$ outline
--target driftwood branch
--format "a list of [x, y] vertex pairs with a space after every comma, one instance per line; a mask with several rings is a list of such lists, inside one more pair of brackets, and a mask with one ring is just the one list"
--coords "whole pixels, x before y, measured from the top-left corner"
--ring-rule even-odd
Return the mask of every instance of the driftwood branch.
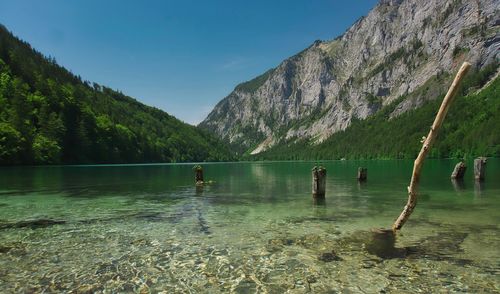
[[468, 62], [464, 62], [457, 74], [442, 103], [431, 128], [427, 136], [423, 138], [423, 146], [414, 163], [413, 171], [410, 185], [408, 188], [408, 201], [402, 212], [391, 228], [395, 231], [401, 229], [404, 224], [408, 219], [413, 211], [417, 203], [418, 187], [421, 171], [425, 159], [436, 138], [438, 131], [442, 124], [449, 108], [454, 99], [459, 88], [459, 84], [471, 66]]

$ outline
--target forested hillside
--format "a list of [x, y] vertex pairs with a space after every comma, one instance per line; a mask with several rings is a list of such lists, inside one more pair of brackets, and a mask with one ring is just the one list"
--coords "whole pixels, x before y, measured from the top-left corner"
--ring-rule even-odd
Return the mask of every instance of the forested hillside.
[[[249, 157], [255, 160], [264, 159], [277, 159], [281, 160], [298, 159], [334, 159], [411, 158], [415, 158], [420, 150], [422, 136], [426, 136], [438, 110], [444, 94], [444, 90], [438, 99], [429, 101], [421, 107], [391, 118], [391, 114], [400, 101], [412, 97], [402, 97], [385, 107], [381, 111], [365, 120], [356, 120], [345, 130], [337, 133], [321, 144], [313, 145], [307, 140], [296, 143], [292, 142], [278, 146], [255, 156]], [[469, 73], [462, 84], [461, 89], [444, 122], [429, 156], [436, 158], [476, 156], [500, 156], [500, 78], [498, 77], [482, 90], [478, 92], [497, 72], [498, 63], [493, 63], [482, 70]], [[412, 95], [436, 95], [435, 91], [443, 81], [450, 80], [445, 76], [434, 78], [416, 91]]]
[[47, 164], [166, 162], [193, 161], [216, 161], [233, 159], [228, 148], [210, 135], [177, 119], [161, 110], [147, 106], [121, 93], [97, 84], [84, 81], [56, 63], [53, 58], [47, 58], [33, 49], [30, 45], [13, 36], [5, 27], [0, 26], [0, 165], [21, 164]]

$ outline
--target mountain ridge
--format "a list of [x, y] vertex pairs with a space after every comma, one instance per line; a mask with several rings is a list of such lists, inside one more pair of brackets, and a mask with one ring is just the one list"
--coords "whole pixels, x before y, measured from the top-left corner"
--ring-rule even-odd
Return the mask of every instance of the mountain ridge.
[[[396, 117], [390, 118], [390, 115], [403, 97], [384, 107], [380, 111], [364, 120], [356, 120], [346, 129], [336, 133], [320, 144], [311, 145], [305, 140], [281, 144], [253, 156], [245, 156], [250, 160], [321, 160], [330, 159], [334, 160], [345, 159], [414, 159], [418, 154], [421, 148], [421, 138], [427, 134], [445, 93], [444, 89], [436, 99], [426, 101], [422, 106], [408, 111]], [[429, 154], [429, 158], [453, 158], [462, 160], [466, 158], [474, 158], [478, 156], [487, 156], [500, 157], [500, 132], [495, 131], [500, 123], [500, 69], [498, 63], [494, 63], [479, 71], [476, 70], [467, 75], [461, 85], [456, 98], [438, 135], [438, 139]], [[449, 77], [441, 77], [431, 81], [425, 84], [443, 83]], [[416, 91], [432, 91], [425, 85]]]
[[[456, 69], [463, 60], [467, 59], [478, 69], [499, 59], [499, 12], [494, 0], [469, 1], [451, 0], [443, 1], [383, 0], [368, 15], [359, 19], [342, 35], [330, 41], [317, 41], [299, 53], [285, 60], [257, 83], [251, 92], [237, 86], [234, 91], [221, 101], [199, 126], [213, 133], [234, 146], [242, 153], [258, 153], [286, 141], [307, 139], [316, 144], [323, 142], [336, 132], [346, 129], [354, 119], [365, 119], [400, 97], [413, 92], [433, 76], [448, 74]], [[401, 102], [390, 117], [395, 117], [409, 110], [417, 108], [438, 95], [430, 97], [414, 96]]]

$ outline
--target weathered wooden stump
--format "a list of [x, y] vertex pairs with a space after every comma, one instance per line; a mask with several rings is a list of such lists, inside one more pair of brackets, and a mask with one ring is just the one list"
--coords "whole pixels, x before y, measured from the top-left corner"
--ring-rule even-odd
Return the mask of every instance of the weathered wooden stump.
[[488, 160], [484, 157], [479, 157], [474, 160], [474, 170], [475, 180], [478, 181], [484, 181], [485, 175], [485, 170], [486, 160]]
[[195, 184], [198, 185], [203, 185], [204, 181], [203, 172], [203, 168], [199, 165], [195, 166], [194, 165], [193, 169], [195, 172]]
[[324, 198], [325, 196], [326, 184], [326, 170], [324, 167], [320, 166], [319, 167], [315, 166], [312, 170], [312, 191], [313, 197], [318, 198]]
[[367, 180], [367, 168], [361, 167], [359, 167], [358, 170], [357, 177], [358, 181], [360, 181], [362, 182]]
[[464, 176], [466, 170], [466, 166], [464, 162], [460, 162], [458, 163], [457, 163], [451, 175], [451, 179], [462, 180]]

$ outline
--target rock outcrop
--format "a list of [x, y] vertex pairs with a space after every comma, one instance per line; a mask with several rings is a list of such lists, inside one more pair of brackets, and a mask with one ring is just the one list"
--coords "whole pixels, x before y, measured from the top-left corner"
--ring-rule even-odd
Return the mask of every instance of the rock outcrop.
[[[418, 107], [427, 99], [432, 99], [438, 95], [406, 95], [414, 92], [438, 75], [447, 75], [457, 70], [462, 61], [466, 59], [478, 68], [500, 59], [500, 16], [498, 0], [382, 0], [369, 14], [356, 22], [341, 36], [331, 41], [316, 41], [307, 49], [284, 61], [275, 68], [248, 82], [238, 85], [232, 93], [220, 101], [200, 126], [238, 147], [242, 152], [259, 153], [279, 143], [308, 139], [314, 144], [323, 141], [334, 133], [349, 126], [353, 119], [364, 119], [395, 100], [398, 104], [391, 116], [396, 116], [410, 109]], [[397, 100], [404, 95], [408, 98]]]

